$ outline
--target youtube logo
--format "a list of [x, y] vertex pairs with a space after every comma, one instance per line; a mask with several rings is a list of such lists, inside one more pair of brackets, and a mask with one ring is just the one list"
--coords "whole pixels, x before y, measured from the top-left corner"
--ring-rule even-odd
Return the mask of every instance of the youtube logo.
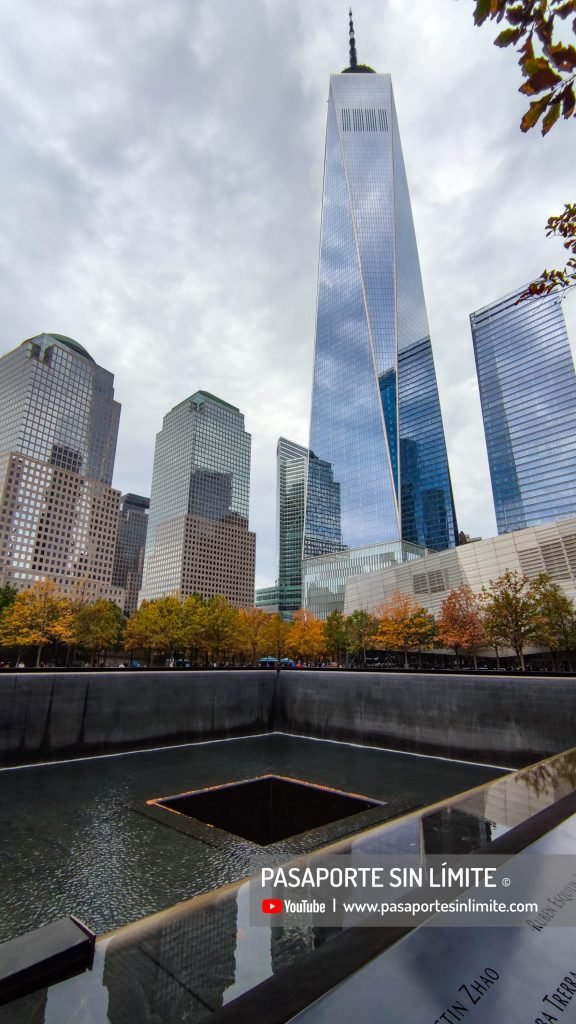
[[262, 912], [266, 914], [275, 914], [283, 912], [283, 901], [279, 899], [264, 899], [262, 902]]

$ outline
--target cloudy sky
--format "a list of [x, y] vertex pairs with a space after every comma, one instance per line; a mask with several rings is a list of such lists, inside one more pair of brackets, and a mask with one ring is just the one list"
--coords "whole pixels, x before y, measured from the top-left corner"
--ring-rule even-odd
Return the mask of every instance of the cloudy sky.
[[[307, 444], [328, 76], [347, 65], [347, 3], [316, 0], [3, 0], [0, 48], [0, 297], [3, 352], [43, 329], [70, 335], [85, 345], [98, 362], [114, 372], [122, 413], [114, 483], [121, 490], [149, 494], [155, 435], [166, 411], [197, 389], [207, 389], [241, 408], [253, 438], [251, 526], [258, 534], [257, 586], [274, 583], [275, 445], [279, 435]], [[573, 198], [574, 127], [561, 122], [545, 140], [535, 131], [523, 137], [517, 126], [526, 105], [513, 52], [493, 48], [494, 27], [474, 28], [472, 0], [355, 0], [354, 13], [359, 60], [392, 74], [423, 274], [459, 524], [467, 533], [491, 536], [496, 531], [467, 315], [563, 260], [561, 243], [544, 239], [546, 216]], [[572, 341], [576, 334], [573, 296], [565, 304]]]

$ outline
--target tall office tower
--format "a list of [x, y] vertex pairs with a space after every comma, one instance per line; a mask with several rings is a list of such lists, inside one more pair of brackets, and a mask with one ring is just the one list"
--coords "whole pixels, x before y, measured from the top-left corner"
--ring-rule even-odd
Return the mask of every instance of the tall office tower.
[[517, 302], [523, 289], [519, 290], [471, 314], [471, 324], [498, 532], [504, 533], [576, 515], [576, 377], [560, 299], [556, 294]]
[[121, 496], [114, 566], [113, 583], [125, 589], [124, 612], [128, 617], [138, 608], [138, 598], [142, 583], [143, 564], [148, 522], [149, 498], [130, 493]]
[[308, 463], [308, 449], [281, 437], [277, 446], [277, 531], [278, 565], [279, 611], [289, 613], [299, 610], [302, 606], [302, 551], [304, 520], [304, 507], [306, 476]]
[[80, 588], [91, 597], [106, 597], [121, 603], [124, 597], [112, 580], [120, 494], [111, 485], [121, 405], [114, 399], [113, 374], [98, 365], [79, 343], [62, 335], [45, 333], [26, 341], [0, 358], [0, 582], [23, 590], [39, 579], [53, 580], [64, 594]]
[[251, 436], [244, 430], [244, 417], [237, 408], [204, 391], [198, 391], [170, 411], [164, 418], [162, 430], [157, 435], [141, 598], [153, 599], [172, 594], [184, 597], [195, 592], [206, 598], [221, 594], [238, 607], [254, 606], [255, 534], [248, 530]]
[[[421, 548], [443, 549], [457, 544], [457, 529], [437, 386], [408, 189], [395, 110], [391, 78], [357, 62], [353, 27], [350, 19], [350, 67], [330, 79], [326, 141], [310, 439], [310, 448], [318, 459], [331, 467], [332, 478], [340, 487], [341, 550], [395, 544], [401, 558], [403, 542]], [[337, 550], [326, 524], [326, 504], [314, 480], [314, 465], [310, 463], [303, 552], [306, 559]]]

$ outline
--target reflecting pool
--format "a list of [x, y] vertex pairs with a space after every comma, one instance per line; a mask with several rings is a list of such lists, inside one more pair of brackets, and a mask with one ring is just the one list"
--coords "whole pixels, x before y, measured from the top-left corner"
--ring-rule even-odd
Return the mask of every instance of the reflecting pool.
[[[252, 873], [265, 858], [281, 860], [476, 786], [502, 775], [504, 769], [275, 734], [262, 736], [0, 771], [0, 942], [72, 912], [100, 934]], [[189, 834], [160, 819], [178, 817], [160, 809], [156, 817], [147, 812], [147, 800], [271, 773], [330, 787], [380, 802], [378, 807], [292, 839], [263, 850], [239, 838], [214, 831], [213, 839], [205, 833]]]

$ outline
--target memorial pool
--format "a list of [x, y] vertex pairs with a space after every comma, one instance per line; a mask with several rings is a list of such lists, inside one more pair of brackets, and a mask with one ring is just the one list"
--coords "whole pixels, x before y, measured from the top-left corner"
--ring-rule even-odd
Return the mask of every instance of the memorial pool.
[[[381, 821], [472, 788], [504, 774], [500, 768], [275, 734], [232, 740], [4, 770], [0, 771], [0, 942], [66, 914], [74, 913], [100, 934], [251, 873], [267, 854], [232, 836], [224, 844], [209, 844], [146, 815], [146, 800], [272, 773], [364, 796], [382, 803]], [[320, 843], [310, 836], [286, 841], [276, 855], [281, 859]], [[325, 839], [337, 838], [360, 826], [351, 818], [348, 825], [330, 826]]]

